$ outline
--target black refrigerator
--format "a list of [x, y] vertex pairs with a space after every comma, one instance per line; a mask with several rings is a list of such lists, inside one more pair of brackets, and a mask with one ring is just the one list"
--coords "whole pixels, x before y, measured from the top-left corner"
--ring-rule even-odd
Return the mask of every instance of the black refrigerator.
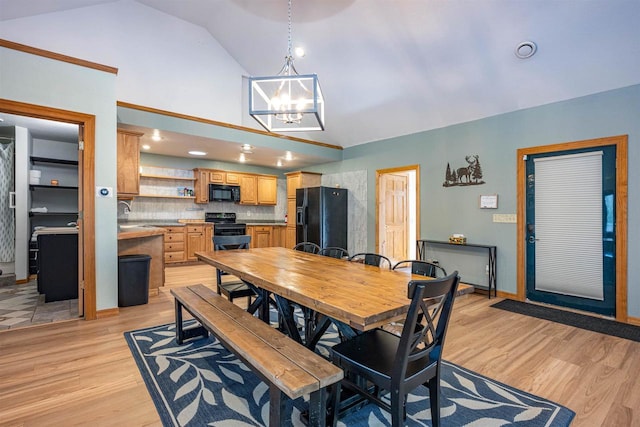
[[316, 187], [300, 188], [296, 190], [296, 242], [313, 242], [322, 248], [329, 247], [338, 247], [347, 249], [347, 207], [348, 193], [347, 189], [324, 187]]

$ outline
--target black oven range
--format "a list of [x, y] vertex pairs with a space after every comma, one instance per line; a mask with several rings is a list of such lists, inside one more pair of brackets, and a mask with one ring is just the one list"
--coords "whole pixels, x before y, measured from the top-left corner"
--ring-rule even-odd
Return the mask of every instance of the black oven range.
[[242, 223], [236, 223], [236, 214], [232, 212], [205, 212], [205, 222], [209, 222], [214, 223], [214, 235], [222, 236], [225, 235], [246, 235], [246, 225]]

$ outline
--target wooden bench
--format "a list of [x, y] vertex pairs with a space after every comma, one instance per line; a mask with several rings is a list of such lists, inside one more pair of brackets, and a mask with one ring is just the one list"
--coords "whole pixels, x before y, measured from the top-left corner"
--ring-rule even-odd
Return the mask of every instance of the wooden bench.
[[[175, 298], [176, 340], [180, 345], [187, 339], [205, 336], [210, 332], [258, 374], [270, 386], [270, 426], [284, 425], [285, 418], [283, 392], [293, 400], [309, 393], [309, 425], [325, 427], [326, 423], [326, 413], [327, 387], [343, 379], [343, 371], [324, 358], [291, 339], [262, 321], [222, 297], [204, 285], [199, 284], [170, 290]], [[189, 312], [201, 325], [189, 328], [183, 328], [182, 308]]]

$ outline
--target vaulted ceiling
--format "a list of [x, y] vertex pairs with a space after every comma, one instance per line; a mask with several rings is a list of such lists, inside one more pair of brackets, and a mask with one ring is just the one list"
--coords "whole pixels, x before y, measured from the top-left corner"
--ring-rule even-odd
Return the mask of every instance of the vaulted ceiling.
[[[295, 61], [300, 73], [317, 73], [326, 99], [326, 131], [310, 135], [313, 139], [345, 147], [431, 129], [640, 83], [640, 0], [294, 0], [292, 11], [293, 44], [303, 46], [308, 54]], [[253, 75], [273, 75], [282, 67], [287, 47], [287, 0], [134, 0], [139, 3], [205, 28], [243, 68]], [[112, 0], [0, 0], [0, 21], [109, 2]], [[513, 51], [522, 41], [534, 41], [539, 50], [529, 59], [518, 59]]]

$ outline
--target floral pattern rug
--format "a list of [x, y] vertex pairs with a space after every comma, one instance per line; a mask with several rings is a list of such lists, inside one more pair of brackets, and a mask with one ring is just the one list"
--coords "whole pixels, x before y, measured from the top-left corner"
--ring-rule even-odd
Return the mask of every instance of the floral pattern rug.
[[[125, 337], [165, 426], [196, 426], [235, 427], [268, 425], [269, 411], [269, 390], [267, 385], [214, 337], [198, 340], [179, 346], [175, 342], [175, 325], [168, 324], [125, 333]], [[486, 427], [510, 425], [533, 426], [568, 426], [575, 415], [573, 411], [552, 402], [497, 382], [444, 360], [442, 368], [441, 390], [442, 394], [441, 423], [446, 426], [479, 426]], [[421, 386], [409, 395], [407, 406], [407, 426], [431, 426], [428, 389]], [[391, 424], [389, 414], [371, 404], [339, 420], [338, 426], [386, 426]], [[305, 408], [305, 400], [301, 398], [288, 403], [287, 411], [291, 412], [290, 426], [304, 426], [299, 416]], [[319, 352], [327, 355], [327, 348], [338, 341], [337, 333], [330, 330], [319, 344]]]

